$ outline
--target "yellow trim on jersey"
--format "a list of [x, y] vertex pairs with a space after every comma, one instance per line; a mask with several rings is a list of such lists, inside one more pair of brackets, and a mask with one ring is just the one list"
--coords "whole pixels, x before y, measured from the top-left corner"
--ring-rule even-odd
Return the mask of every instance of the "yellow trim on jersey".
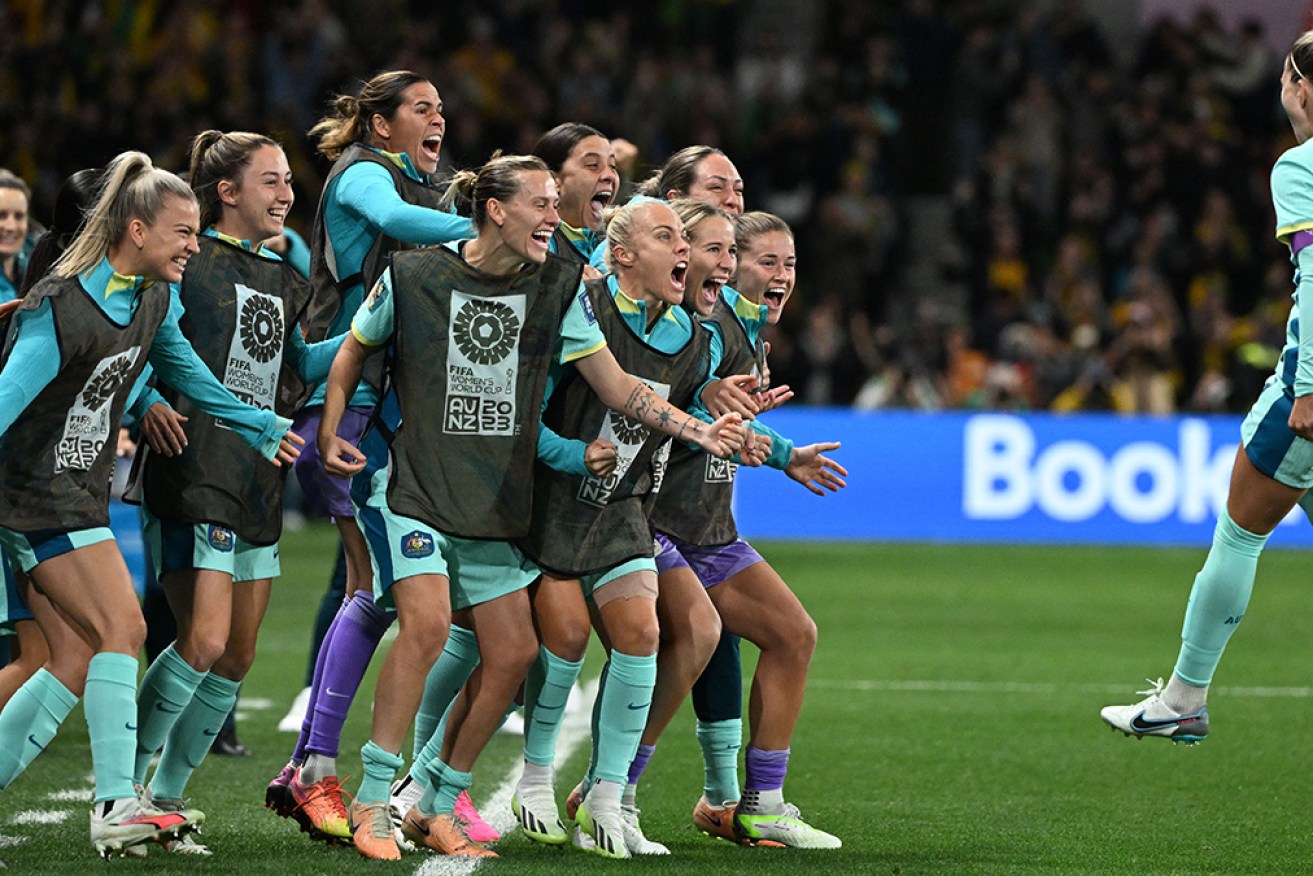
[[565, 363], [570, 363], [589, 356], [599, 352], [607, 346], [604, 340], [590, 348], [582, 351], [578, 351], [567, 356], [562, 361]]
[[1278, 241], [1284, 244], [1288, 244], [1292, 236], [1300, 231], [1313, 230], [1313, 221], [1305, 221], [1277, 229], [1275, 237]]
[[360, 333], [353, 322], [350, 328], [350, 333], [355, 340], [364, 346], [369, 347], [376, 347], [381, 345], [368, 339]]

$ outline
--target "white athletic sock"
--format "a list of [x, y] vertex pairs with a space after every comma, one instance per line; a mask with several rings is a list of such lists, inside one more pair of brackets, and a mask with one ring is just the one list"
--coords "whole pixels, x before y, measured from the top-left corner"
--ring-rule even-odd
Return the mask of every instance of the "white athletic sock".
[[1192, 712], [1206, 705], [1208, 686], [1199, 686], [1188, 684], [1173, 674], [1167, 684], [1162, 695], [1162, 699], [1165, 704], [1178, 713]]

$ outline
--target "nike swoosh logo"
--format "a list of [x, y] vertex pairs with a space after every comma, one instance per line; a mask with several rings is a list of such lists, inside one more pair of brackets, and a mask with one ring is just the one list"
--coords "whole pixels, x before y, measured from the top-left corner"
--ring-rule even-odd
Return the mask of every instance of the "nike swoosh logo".
[[406, 822], [410, 827], [423, 836], [427, 837], [430, 835], [430, 831], [427, 825], [423, 825], [411, 818], [407, 818]]
[[348, 698], [349, 694], [339, 693], [334, 691], [330, 688], [326, 688], [326, 692], [328, 696], [333, 697], [344, 698]]
[[182, 708], [169, 708], [163, 701], [156, 701], [155, 706], [158, 711], [170, 714], [177, 714], [181, 712]]
[[630, 703], [626, 706], [630, 710], [639, 710], [649, 708], [651, 704], [651, 701], [648, 702], [650, 703], [638, 705]]
[[28, 740], [30, 742], [40, 750], [44, 751], [46, 747], [37, 741], [34, 735], [29, 735]]
[[704, 812], [703, 815], [706, 820], [718, 827], [722, 825], [722, 821], [721, 817], [710, 813]]
[[220, 730], [211, 730], [207, 728], [203, 728], [202, 732], [204, 736], [215, 737], [219, 734]]
[[125, 723], [125, 729], [132, 732], [137, 732], [137, 726], [129, 723]]
[[1143, 711], [1132, 718], [1129, 726], [1135, 731], [1149, 731], [1174, 726], [1201, 718], [1199, 713], [1166, 719], [1159, 719], [1145, 720]]

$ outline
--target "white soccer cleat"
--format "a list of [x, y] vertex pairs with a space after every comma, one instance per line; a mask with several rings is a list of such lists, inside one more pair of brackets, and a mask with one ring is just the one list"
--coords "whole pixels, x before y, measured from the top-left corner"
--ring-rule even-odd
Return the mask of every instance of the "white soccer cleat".
[[670, 851], [665, 845], [648, 839], [643, 833], [640, 823], [640, 811], [637, 807], [621, 805], [624, 842], [631, 855], [642, 855], [646, 856], [669, 855]]
[[136, 855], [132, 848], [146, 843], [179, 840], [188, 834], [198, 830], [205, 820], [205, 814], [195, 810], [185, 809], [174, 812], [163, 812], [151, 805], [145, 803], [135, 797], [93, 804], [90, 820], [90, 837], [94, 848], [104, 858], [120, 855]]
[[549, 845], [564, 845], [570, 837], [559, 815], [553, 787], [549, 785], [519, 784], [516, 789], [511, 802], [511, 807], [521, 829], [530, 840]]
[[305, 687], [295, 697], [288, 711], [279, 722], [277, 726], [279, 732], [300, 733], [309, 705], [312, 687]]
[[843, 842], [837, 837], [812, 826], [802, 819], [798, 807], [789, 803], [784, 803], [781, 811], [773, 813], [744, 812], [741, 807], [734, 812], [733, 821], [735, 834], [751, 843], [775, 842], [791, 848], [804, 849], [839, 849]]
[[1178, 712], [1167, 705], [1161, 697], [1165, 687], [1160, 677], [1156, 682], [1147, 679], [1152, 685], [1150, 689], [1138, 692], [1147, 698], [1133, 705], [1104, 707], [1100, 713], [1102, 719], [1113, 729], [1122, 731], [1125, 735], [1138, 737], [1155, 736], [1169, 739], [1175, 743], [1195, 744], [1203, 740], [1210, 732], [1207, 704], [1187, 713]]
[[[587, 796], [577, 810], [576, 819], [577, 824], [584, 834], [592, 839], [593, 843], [590, 851], [603, 857], [618, 859], [630, 858], [631, 854], [625, 842], [624, 831], [624, 824], [619, 806], [613, 803], [598, 805]], [[587, 848], [583, 843], [576, 843], [576, 847]]]
[[[195, 840], [193, 834], [187, 834], [178, 839], [170, 839], [162, 841], [162, 845], [165, 851], [171, 854], [181, 854], [203, 856], [209, 856], [213, 854], [207, 846]], [[180, 813], [188, 810], [183, 799], [179, 798], [155, 798], [148, 788], [143, 790], [141, 798], [144, 806], [152, 807], [163, 813]], [[137, 846], [141, 851], [144, 857], [144, 850]]]

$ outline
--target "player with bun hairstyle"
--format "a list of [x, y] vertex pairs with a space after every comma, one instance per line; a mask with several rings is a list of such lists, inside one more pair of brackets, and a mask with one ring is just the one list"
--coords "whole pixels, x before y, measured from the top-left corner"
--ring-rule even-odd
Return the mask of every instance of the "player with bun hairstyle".
[[1160, 677], [1136, 704], [1102, 708], [1102, 721], [1127, 735], [1160, 737], [1189, 745], [1203, 740], [1210, 732], [1207, 699], [1210, 685], [1227, 643], [1246, 613], [1261, 552], [1275, 527], [1298, 503], [1313, 520], [1309, 489], [1313, 484], [1313, 345], [1309, 331], [1313, 316], [1303, 317], [1303, 310], [1313, 307], [1313, 138], [1313, 52], [1313, 31], [1307, 31], [1296, 40], [1282, 67], [1280, 99], [1298, 144], [1279, 156], [1271, 174], [1271, 190], [1276, 219], [1275, 237], [1289, 248], [1295, 271], [1294, 302], [1287, 321], [1286, 343], [1272, 375], [1241, 426], [1242, 443], [1234, 461], [1226, 504], [1219, 515], [1210, 550], [1193, 584], [1186, 609], [1176, 663], [1166, 686]]

